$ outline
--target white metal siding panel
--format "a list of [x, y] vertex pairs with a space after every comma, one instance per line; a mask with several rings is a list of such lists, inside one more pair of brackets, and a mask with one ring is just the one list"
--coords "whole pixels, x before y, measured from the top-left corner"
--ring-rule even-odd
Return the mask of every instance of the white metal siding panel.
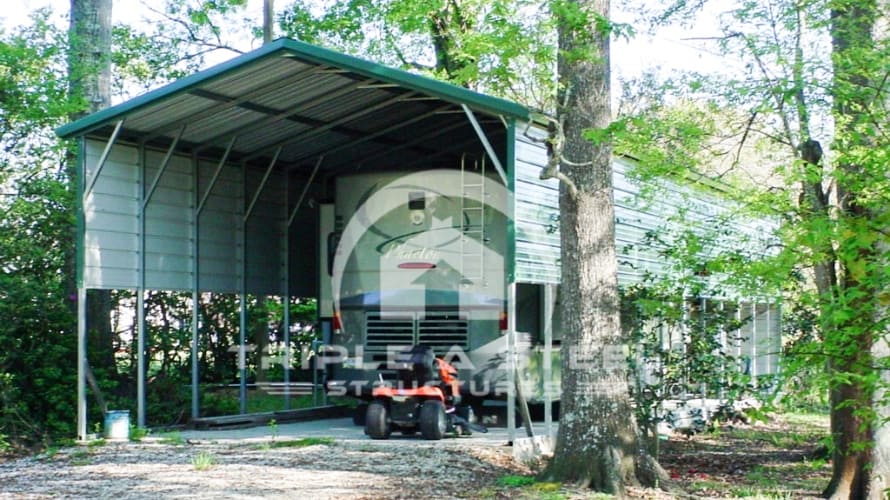
[[[241, 186], [242, 168], [226, 164], [222, 169], [216, 183], [208, 196], [199, 220], [199, 285], [201, 289], [216, 291], [222, 293], [238, 293], [240, 288], [242, 249], [241, 236], [242, 232], [241, 225], [244, 201]], [[217, 163], [199, 162], [199, 192], [202, 196], [207, 192], [211, 180], [217, 168]]]
[[[190, 158], [179, 156], [174, 156], [159, 179], [156, 188], [145, 209], [145, 284], [148, 289], [175, 290], [190, 290], [192, 286], [193, 261], [192, 256], [192, 235], [194, 220], [193, 168]], [[146, 155], [146, 171], [145, 176], [147, 189], [155, 179], [163, 162], [164, 153], [150, 150]]]
[[[672, 272], [667, 261], [660, 254], [662, 249], [647, 241], [647, 234], [686, 228], [671, 218], [681, 219], [693, 224], [704, 234], [728, 211], [728, 205], [714, 196], [709, 196], [691, 187], [665, 180], [650, 185], [642, 186], [627, 175], [632, 165], [624, 158], [616, 158], [613, 163], [613, 191], [616, 221], [615, 234], [619, 285], [626, 286], [641, 282], [647, 274], [665, 276]], [[526, 136], [525, 125], [519, 124], [516, 143], [515, 204], [514, 218], [516, 246], [515, 267], [516, 282], [555, 283], [559, 281], [559, 259], [560, 245], [558, 225], [559, 212], [557, 180], [541, 181], [539, 176], [547, 160], [546, 148], [543, 143], [538, 143]], [[735, 235], [762, 235], [767, 238], [771, 230], [766, 223], [749, 222], [732, 224]], [[714, 252], [731, 248], [738, 248], [742, 241], [729, 234], [721, 237], [709, 251]], [[547, 135], [541, 127], [531, 127], [527, 134], [539, 139]], [[653, 190], [656, 196], [643, 196], [642, 190]]]
[[[83, 278], [85, 287], [105, 289], [134, 287], [138, 277], [138, 237], [137, 218], [139, 207], [138, 151], [135, 147], [115, 146], [111, 151], [91, 193], [84, 200], [84, 261]], [[87, 140], [85, 146], [85, 164], [88, 181], [95, 175], [99, 159], [105, 147], [105, 142]]]
[[[245, 227], [246, 237], [245, 243], [247, 268], [246, 283], [248, 293], [261, 294], [281, 294], [284, 289], [283, 233], [287, 215], [287, 195], [285, 177], [277, 173], [273, 173], [260, 193], [255, 205]], [[248, 176], [246, 195], [248, 204], [252, 200], [258, 191], [261, 175]]]
[[538, 127], [526, 128], [525, 124], [517, 124], [515, 151], [514, 227], [515, 233], [515, 278], [517, 282], [534, 283], [559, 283], [560, 265], [559, 259], [560, 247], [558, 225], [559, 203], [559, 185], [556, 179], [540, 180], [540, 172], [547, 162], [546, 146], [533, 140], [546, 138], [546, 130]]

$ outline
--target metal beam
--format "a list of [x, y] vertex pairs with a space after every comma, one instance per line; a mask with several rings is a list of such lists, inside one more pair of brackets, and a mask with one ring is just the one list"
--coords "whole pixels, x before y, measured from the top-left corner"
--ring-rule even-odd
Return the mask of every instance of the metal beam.
[[136, 315], [137, 327], [137, 426], [145, 427], [146, 423], [145, 411], [146, 395], [146, 379], [145, 341], [146, 337], [145, 310], [144, 301], [146, 277], [146, 260], [145, 256], [146, 246], [145, 242], [146, 226], [145, 212], [146, 206], [145, 189], [146, 152], [144, 143], [139, 145], [138, 151], [139, 163], [139, 184], [142, 188], [138, 217], [138, 241], [139, 241]]
[[[196, 209], [196, 225], [197, 223], [197, 217], [202, 213], [204, 206], [217, 182], [219, 176], [237, 139], [237, 136], [233, 136], [228, 145], [216, 168], [209, 184], [205, 192], [201, 197]], [[197, 171], [196, 173], [196, 180], [197, 178]]]
[[171, 160], [176, 147], [186, 128], [186, 125], [183, 125], [174, 139], [169, 148], [151, 185], [145, 195], [142, 206], [143, 210], [146, 208], [154, 193], [160, 180]]
[[77, 419], [78, 439], [81, 441], [87, 441], [87, 416], [86, 393], [86, 341], [87, 335], [86, 314], [87, 298], [86, 289], [80, 286], [77, 291], [77, 317], [78, 321], [77, 328]]
[[[365, 80], [361, 82], [354, 82], [337, 88], [332, 91], [288, 107], [274, 115], [263, 117], [238, 127], [238, 131], [251, 130], [260, 124], [270, 125], [287, 119], [293, 115], [302, 111], [319, 105], [342, 96], [354, 90], [363, 83], [372, 82], [375, 80]], [[230, 130], [223, 133], [206, 139], [201, 141], [209, 146], [213, 143], [232, 134]]]
[[[330, 155], [334, 153], [372, 140], [388, 133], [405, 127], [439, 113], [443, 110], [451, 107], [450, 105], [438, 108], [432, 111], [415, 116], [410, 119], [391, 126], [375, 132], [371, 134], [365, 135], [358, 139], [325, 150], [325, 155]], [[298, 163], [312, 156], [313, 155], [307, 155], [294, 160], [293, 163]]]
[[[199, 416], [199, 370], [198, 361], [199, 333], [199, 297], [200, 260], [199, 256], [200, 244], [200, 229], [199, 224], [200, 214], [206, 195], [200, 206], [196, 206], [193, 214], [192, 237], [192, 256], [193, 260], [192, 285], [192, 313], [191, 366], [191, 418], [196, 420]], [[200, 189], [200, 167], [197, 155], [192, 156], [194, 179], [193, 192], [196, 199]], [[219, 173], [218, 168], [206, 193], [208, 196]], [[221, 166], [224, 162], [234, 142], [234, 138], [220, 163]]]
[[[240, 413], [244, 415], [247, 411], [246, 400], [246, 348], [245, 341], [247, 325], [246, 296], [246, 280], [247, 254], [246, 237], [247, 231], [246, 224], [248, 216], [246, 215], [242, 217], [241, 231], [241, 240], [242, 256], [240, 264], [240, 283], [239, 306], [239, 338], [238, 359], [239, 381], [239, 405]], [[242, 186], [246, 186], [247, 168], [246, 162], [242, 166]]]
[[553, 396], [552, 392], [553, 388], [552, 371], [552, 351], [555, 289], [556, 285], [550, 284], [544, 284], [544, 351], [543, 368], [544, 390], [544, 413], [545, 419], [546, 435], [550, 437], [554, 437], [552, 429], [552, 408]]
[[379, 102], [373, 105], [361, 108], [360, 110], [343, 115], [336, 119], [322, 126], [316, 127], [311, 129], [305, 133], [294, 136], [263, 147], [247, 155], [244, 161], [249, 161], [261, 155], [260, 151], [265, 151], [272, 147], [282, 147], [290, 143], [305, 141], [319, 136], [340, 125], [393, 104], [404, 100], [414, 95], [414, 93], [408, 93], [403, 95], [399, 95]]
[[249, 219], [256, 204], [276, 164], [282, 149], [280, 146], [276, 151], [263, 177], [259, 186], [243, 216], [245, 222]]
[[[448, 154], [458, 155], [461, 149], [478, 142], [479, 141], [475, 138], [461, 142], [455, 145], [453, 150], [447, 151], [443, 150], [424, 156], [421, 161], [426, 165], [430, 165], [430, 160]], [[399, 166], [406, 168], [413, 168], [417, 165], [417, 161], [413, 163], [403, 163]], [[474, 159], [476, 154], [471, 154]], [[462, 155], [466, 154], [466, 151], [463, 151]]]
[[[146, 379], [145, 375], [146, 371], [145, 349], [146, 345], [145, 324], [145, 289], [141, 286], [137, 291], [137, 302], [136, 306], [137, 322], [137, 410], [137, 427], [146, 427], [146, 412], [145, 408], [146, 394]], [[145, 273], [141, 269], [140, 273]]]
[[94, 186], [97, 181], [110, 153], [112, 148], [118, 137], [123, 125], [124, 120], [119, 120], [116, 124], [114, 130], [107, 143], [97, 163], [96, 169], [94, 174], [87, 184], [86, 188], [83, 193], [84, 199], [90, 193], [91, 193]]
[[294, 84], [294, 78], [299, 78], [306, 74], [314, 71], [315, 67], [309, 67], [291, 75], [283, 76], [279, 79], [250, 91], [244, 94], [202, 109], [183, 118], [179, 119], [172, 123], [154, 130], [152, 134], [146, 137], [145, 141], [149, 142], [185, 124], [193, 123], [221, 112], [240, 105], [259, 95], [269, 92], [273, 92]]
[[[284, 410], [290, 410], [290, 346], [291, 342], [290, 333], [290, 250], [289, 246], [290, 224], [299, 206], [299, 201], [284, 229], [282, 246], [283, 250], [283, 260], [282, 271], [284, 288], [283, 293], [283, 334], [284, 350], [283, 363], [284, 401]], [[290, 196], [290, 176], [285, 174], [285, 217], [289, 206]], [[305, 194], [323, 158], [321, 156], [301, 196], [300, 201]]]
[[505, 186], [508, 185], [508, 181], [506, 173], [488, 139], [476, 118], [472, 110], [465, 104], [460, 104], [476, 132], [486, 151], [493, 163]]
[[[456, 128], [462, 127], [465, 123], [461, 122], [457, 122], [448, 126], [437, 129], [434, 133], [420, 137], [414, 139], [396, 146], [386, 147], [373, 154], [362, 157], [362, 162], [367, 162], [403, 149], [409, 148], [417, 144], [425, 142], [434, 137], [439, 136]], [[351, 167], [352, 165], [333, 164], [335, 165], [327, 167], [333, 170], [333, 174], [337, 173], [345, 167]], [[431, 153], [427, 158], [437, 156], [443, 152]]]
[[315, 166], [300, 195], [291, 213], [288, 218], [286, 228], [289, 229], [307, 193], [324, 159], [324, 155], [321, 155], [318, 159]]
[[507, 412], [508, 438], [510, 443], [515, 443], [516, 427], [515, 428], [516, 406], [516, 388], [515, 384], [516, 378], [517, 363], [516, 342], [516, 320], [515, 316], [516, 308], [516, 283], [508, 283], [507, 288], [507, 355], [507, 386], [508, 390], [507, 395]]

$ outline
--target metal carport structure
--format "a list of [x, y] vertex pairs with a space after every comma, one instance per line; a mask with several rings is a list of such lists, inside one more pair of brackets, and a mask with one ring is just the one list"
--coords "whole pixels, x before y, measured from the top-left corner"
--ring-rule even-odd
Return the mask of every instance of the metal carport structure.
[[[86, 356], [86, 289], [132, 289], [137, 291], [137, 424], [144, 427], [146, 374], [144, 297], [146, 290], [192, 291], [192, 417], [199, 416], [197, 347], [199, 331], [197, 302], [201, 292], [235, 293], [241, 295], [240, 353], [241, 407], [244, 412], [246, 293], [288, 296], [315, 296], [317, 245], [312, 237], [318, 220], [306, 207], [311, 196], [323, 196], [335, 176], [359, 169], [423, 169], [457, 164], [465, 154], [487, 157], [511, 193], [507, 275], [509, 319], [514, 322], [515, 281], [552, 284], [558, 282], [558, 233], [548, 229], [558, 208], [557, 182], [538, 180], [539, 168], [546, 163], [546, 149], [528, 136], [544, 137], [544, 129], [525, 127], [531, 113], [521, 105], [293, 40], [281, 38], [257, 50], [57, 129], [59, 137], [78, 140], [79, 203], [77, 211], [78, 357], [78, 437], [85, 439], [87, 427], [85, 370]], [[289, 345], [289, 314], [285, 300], [284, 344]]]

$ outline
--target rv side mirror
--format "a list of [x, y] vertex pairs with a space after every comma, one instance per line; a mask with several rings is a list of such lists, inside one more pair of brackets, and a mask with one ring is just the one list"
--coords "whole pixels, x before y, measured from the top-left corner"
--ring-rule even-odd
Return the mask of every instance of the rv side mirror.
[[334, 261], [336, 254], [337, 247], [339, 243], [340, 235], [338, 232], [330, 232], [327, 237], [327, 271], [329, 276], [333, 276], [333, 267]]

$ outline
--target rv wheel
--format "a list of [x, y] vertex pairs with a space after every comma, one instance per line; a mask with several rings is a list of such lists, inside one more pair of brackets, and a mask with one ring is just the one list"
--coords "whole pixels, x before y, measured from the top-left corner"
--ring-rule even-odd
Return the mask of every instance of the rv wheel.
[[420, 428], [422, 436], [428, 440], [439, 440], [443, 438], [447, 428], [447, 419], [444, 406], [441, 401], [435, 400], [429, 400], [423, 403], [420, 413]]
[[391, 432], [391, 428], [389, 422], [388, 410], [385, 404], [381, 401], [373, 401], [368, 406], [365, 421], [365, 433], [373, 439], [389, 439]]

